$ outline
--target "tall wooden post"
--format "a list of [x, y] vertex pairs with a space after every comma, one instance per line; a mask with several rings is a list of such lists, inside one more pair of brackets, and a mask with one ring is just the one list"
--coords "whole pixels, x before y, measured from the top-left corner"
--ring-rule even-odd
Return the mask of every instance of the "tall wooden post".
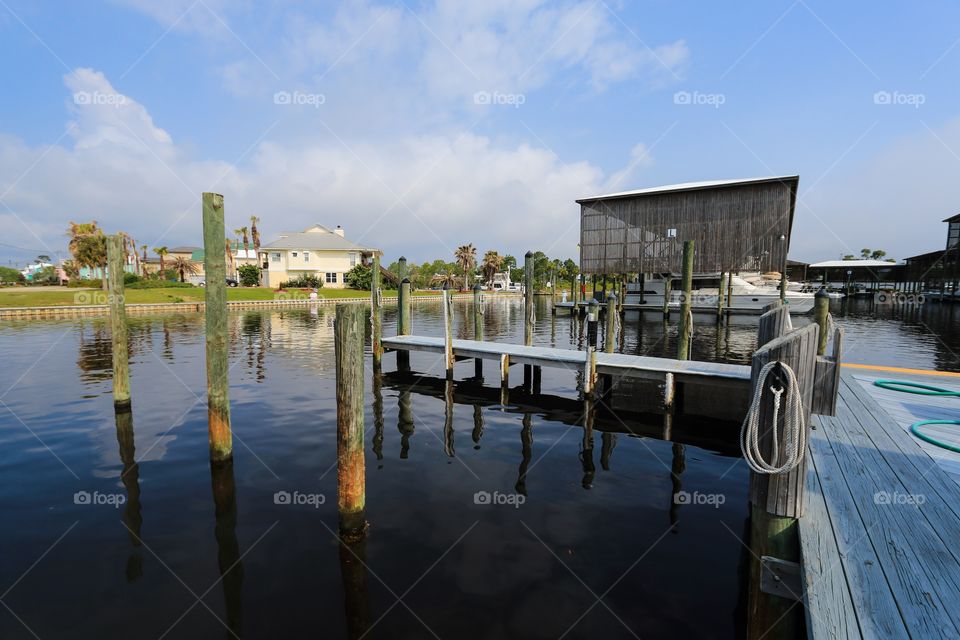
[[732, 302], [732, 298], [733, 280], [732, 282], [733, 275], [732, 271], [727, 274], [726, 304], [728, 315], [731, 311]]
[[398, 261], [398, 272], [396, 275], [401, 281], [407, 277], [407, 261], [405, 257], [401, 256]]
[[716, 311], [717, 321], [722, 319], [724, 303], [724, 272], [721, 271], [719, 276], [717, 297], [716, 306]]
[[[411, 330], [410, 282], [408, 278], [404, 277], [401, 282], [398, 292], [398, 300], [397, 335], [409, 335]], [[399, 371], [409, 371], [409, 352], [405, 350], [397, 350], [397, 367]]]
[[443, 316], [444, 320], [445, 338], [445, 359], [446, 379], [453, 380], [453, 375], [454, 359], [452, 342], [453, 338], [453, 330], [452, 317], [453, 313], [452, 302], [452, 292], [445, 283], [442, 293]]
[[361, 307], [357, 305], [342, 304], [337, 306], [334, 326], [337, 418], [338, 507], [340, 531], [346, 537], [361, 537], [366, 528], [365, 513], [365, 485], [363, 359], [363, 316]]
[[[524, 345], [532, 347], [535, 319], [534, 294], [534, 255], [532, 251], [528, 251], [525, 255], [524, 270]], [[524, 385], [528, 387], [532, 384], [532, 365], [524, 365]]]
[[684, 242], [683, 253], [682, 278], [682, 286], [683, 290], [680, 314], [680, 328], [678, 340], [678, 351], [677, 360], [688, 360], [690, 356], [690, 342], [692, 331], [692, 281], [694, 257], [694, 241], [689, 240]]
[[617, 308], [618, 298], [615, 293], [611, 293], [607, 300], [606, 323], [606, 327], [604, 343], [605, 353], [614, 353], [616, 326], [616, 321], [618, 316]]
[[597, 348], [597, 342], [599, 310], [599, 302], [594, 298], [589, 302], [587, 316], [587, 331], [588, 345], [594, 348]]
[[380, 261], [379, 255], [375, 253], [372, 259], [371, 284], [371, 347], [373, 367], [375, 371], [380, 369], [381, 361], [383, 352], [382, 341], [382, 319], [381, 296], [381, 284]]
[[232, 437], [228, 388], [228, 350], [226, 290], [226, 272], [224, 242], [224, 198], [220, 194], [205, 192], [202, 197], [204, 248], [206, 345], [209, 441], [211, 460], [216, 462], [232, 459]]
[[664, 280], [664, 291], [663, 306], [662, 310], [664, 319], [668, 321], [670, 313], [669, 306], [671, 296], [672, 282], [672, 274], [667, 274], [667, 276]]
[[817, 355], [825, 355], [829, 336], [827, 326], [829, 318], [829, 295], [825, 289], [820, 289], [815, 295], [815, 306], [814, 313], [815, 321], [819, 328], [819, 335], [817, 349]]
[[[474, 329], [474, 339], [480, 341], [484, 341], [484, 315], [482, 286], [480, 283], [476, 283], [473, 288], [473, 307]], [[482, 379], [483, 373], [483, 363], [481, 358], [475, 359], [475, 376]]]
[[128, 332], [124, 296], [124, 261], [123, 238], [118, 234], [107, 237], [108, 271], [108, 300], [109, 304], [112, 348], [113, 384], [114, 407], [117, 412], [129, 411], [131, 406], [129, 375]]

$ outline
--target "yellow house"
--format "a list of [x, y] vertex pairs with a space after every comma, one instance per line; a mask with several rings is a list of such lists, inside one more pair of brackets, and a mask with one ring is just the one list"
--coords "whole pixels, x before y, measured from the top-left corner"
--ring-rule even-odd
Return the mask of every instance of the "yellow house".
[[346, 239], [342, 227], [332, 230], [321, 225], [314, 225], [301, 232], [281, 234], [276, 241], [260, 247], [263, 286], [274, 287], [305, 274], [316, 275], [326, 288], [345, 288], [344, 274], [358, 264], [366, 264], [374, 254], [382, 255], [381, 250], [358, 245]]

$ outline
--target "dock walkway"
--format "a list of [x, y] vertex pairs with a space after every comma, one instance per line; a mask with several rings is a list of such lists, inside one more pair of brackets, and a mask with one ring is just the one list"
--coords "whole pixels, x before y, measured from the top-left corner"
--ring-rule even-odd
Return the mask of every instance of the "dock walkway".
[[814, 416], [808, 453], [807, 506], [799, 525], [808, 634], [813, 638], [921, 638], [960, 637], [960, 486], [881, 405], [873, 391], [849, 373], [842, 374], [836, 417]]

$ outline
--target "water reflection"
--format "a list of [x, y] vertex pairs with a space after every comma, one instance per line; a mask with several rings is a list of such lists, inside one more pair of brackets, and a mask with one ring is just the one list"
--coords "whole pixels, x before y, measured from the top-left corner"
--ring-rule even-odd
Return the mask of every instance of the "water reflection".
[[407, 459], [409, 454], [410, 444], [410, 439], [414, 433], [415, 429], [412, 407], [410, 384], [400, 386], [400, 392], [398, 396], [398, 429], [401, 435], [400, 445], [401, 443], [400, 459]]
[[532, 445], [533, 441], [531, 413], [523, 413], [522, 426], [520, 434], [521, 444], [521, 461], [519, 469], [518, 478], [515, 487], [516, 492], [527, 497], [527, 490], [526, 485], [527, 473], [532, 456]]
[[344, 606], [347, 629], [347, 637], [351, 640], [358, 640], [366, 635], [371, 625], [371, 619], [367, 580], [366, 555], [366, 536], [362, 536], [356, 540], [348, 541], [341, 539], [339, 543], [339, 558], [344, 598]]
[[121, 479], [126, 491], [126, 500], [124, 508], [123, 521], [129, 533], [130, 542], [133, 549], [128, 558], [125, 575], [128, 582], [134, 582], [143, 575], [143, 558], [141, 552], [141, 534], [142, 522], [139, 479], [139, 467], [136, 461], [132, 411], [120, 411], [115, 413], [116, 434], [122, 466]]
[[237, 506], [233, 462], [211, 463], [211, 480], [215, 509], [215, 537], [218, 549], [218, 563], [225, 603], [227, 625], [234, 636], [241, 637], [242, 617], [242, 590], [244, 573], [239, 544], [236, 534], [237, 518]]

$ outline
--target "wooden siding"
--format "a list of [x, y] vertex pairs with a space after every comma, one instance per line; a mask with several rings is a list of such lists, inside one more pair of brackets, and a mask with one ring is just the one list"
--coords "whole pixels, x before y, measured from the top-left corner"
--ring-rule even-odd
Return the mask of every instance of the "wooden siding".
[[[680, 270], [684, 240], [695, 241], [694, 271], [699, 272], [737, 271], [758, 266], [764, 271], [779, 271], [788, 252], [798, 178], [791, 177], [778, 181], [706, 188], [696, 190], [623, 196], [581, 202], [581, 271], [586, 274], [649, 273], [675, 273]], [[669, 237], [669, 229], [676, 229], [675, 237]]]

